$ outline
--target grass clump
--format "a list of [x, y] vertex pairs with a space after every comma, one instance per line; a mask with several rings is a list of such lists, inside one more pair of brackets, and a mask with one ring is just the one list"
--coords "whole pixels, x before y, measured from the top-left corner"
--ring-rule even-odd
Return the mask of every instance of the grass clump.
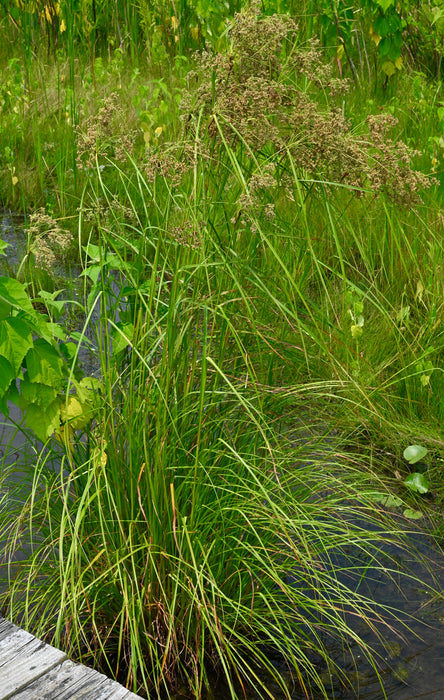
[[[2, 410], [8, 397], [24, 409], [27, 425], [44, 444], [34, 441], [35, 461], [27, 478], [12, 487], [4, 468], [5, 507], [0, 514], [4, 561], [8, 562], [7, 590], [2, 601], [5, 614], [148, 697], [165, 697], [182, 691], [196, 697], [211, 697], [215, 686], [232, 699], [252, 692], [262, 697], [329, 697], [331, 681], [353, 685], [332, 646], [341, 643], [345, 653], [364, 655], [379, 675], [377, 651], [349, 622], [356, 615], [377, 640], [397, 619], [396, 611], [376, 607], [359, 589], [369, 567], [389, 576], [398, 575], [397, 557], [384, 554], [388, 545], [404, 551], [410, 521], [396, 519], [382, 508], [387, 488], [365, 462], [346, 453], [331, 426], [349, 423], [380, 445], [384, 440], [380, 425], [399, 431], [443, 410], [438, 364], [442, 355], [442, 279], [433, 272], [442, 262], [437, 211], [423, 207], [421, 196], [433, 199], [434, 183], [415, 167], [417, 149], [388, 134], [399, 126], [393, 114], [348, 116], [347, 90], [321, 58], [315, 41], [298, 48], [298, 25], [289, 17], [264, 16], [255, 2], [231, 22], [226, 53], [202, 52], [187, 79], [173, 133], [182, 135], [169, 142], [163, 122], [148, 136], [132, 128], [137, 100], [129, 107], [113, 93], [104, 99], [96, 92], [94, 119], [76, 105], [62, 116], [72, 141], [50, 176], [70, 185], [59, 202], [72, 198], [82, 289], [66, 303], [83, 320], [74, 332], [63, 316], [63, 301], [34, 282], [47, 245], [61, 260], [65, 244], [75, 245], [64, 224], [43, 210], [30, 219], [29, 265], [22, 264], [23, 279], [40, 291], [39, 307], [22, 286], [0, 279], [3, 323], [24, 341], [14, 354], [1, 335], [0, 355], [9, 380], [3, 388]], [[46, 302], [49, 318], [57, 307], [58, 327], [37, 313]]]
[[[153, 230], [139, 240], [139, 256], [126, 262], [123, 288], [110, 265], [89, 296], [89, 306], [102, 305], [95, 331], [102, 369], [93, 421], [79, 430], [83, 415], [72, 404], [73, 393], [66, 394], [65, 428], [59, 432], [60, 448], [55, 442], [40, 452], [28, 480], [22, 480], [1, 516], [9, 568], [9, 590], [2, 609], [10, 617], [68, 650], [71, 655], [100, 667], [138, 692], [155, 697], [172, 694], [185, 686], [194, 697], [208, 696], [218, 679], [226, 696], [239, 697], [252, 688], [262, 697], [289, 697], [298, 685], [310, 697], [319, 692], [326, 698], [325, 678], [337, 675], [347, 684], [346, 674], [331, 657], [331, 639], [337, 639], [371, 658], [371, 646], [356, 635], [345, 621], [347, 612], [359, 615], [363, 623], [382, 634], [389, 622], [355, 586], [369, 564], [376, 567], [385, 543], [403, 541], [388, 517], [369, 500], [367, 476], [358, 474], [348, 459], [315, 434], [302, 438], [299, 433], [310, 421], [295, 418], [306, 411], [305, 388], [281, 389], [261, 383], [255, 375], [259, 366], [237, 326], [242, 317], [243, 291], [222, 258], [205, 258], [193, 247], [179, 247]], [[102, 260], [114, 253], [114, 272], [119, 271], [117, 246], [102, 238]], [[331, 560], [347, 550], [346, 563], [337, 572]], [[26, 561], [15, 561], [19, 552], [27, 552]], [[111, 288], [120, 288], [112, 303]]]

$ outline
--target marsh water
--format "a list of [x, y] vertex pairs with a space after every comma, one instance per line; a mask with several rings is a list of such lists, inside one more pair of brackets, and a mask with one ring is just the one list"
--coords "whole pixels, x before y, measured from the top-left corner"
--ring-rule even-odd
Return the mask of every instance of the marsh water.
[[[423, 557], [423, 562], [418, 561], [419, 557], [388, 548], [386, 553], [388, 557], [398, 558], [400, 569], [409, 569], [412, 578], [395, 575], [385, 575], [369, 566], [363, 581], [344, 581], [352, 589], [359, 585], [359, 590], [375, 602], [395, 609], [397, 617], [407, 625], [398, 624], [381, 631], [381, 638], [376, 640], [356, 617], [348, 620], [355, 632], [372, 645], [377, 655], [375, 669], [363, 656], [356, 645], [351, 654], [336, 643], [329, 647], [332, 656], [353, 685], [352, 689], [335, 680], [329, 689], [329, 697], [333, 700], [385, 700], [411, 700], [444, 698], [444, 602], [441, 595], [433, 596], [427, 591], [427, 587], [444, 590], [444, 554], [421, 532], [410, 536], [411, 547]], [[16, 426], [21, 417], [17, 411], [11, 414], [11, 420], [0, 420], [0, 465], [23, 464], [24, 457], [31, 463], [36, 454], [27, 444], [26, 437]], [[13, 273], [20, 261], [20, 248], [24, 245], [25, 239], [21, 223], [6, 213], [0, 221], [0, 238], [11, 245], [1, 274]], [[222, 689], [215, 689], [214, 700], [225, 700], [228, 696]], [[303, 700], [305, 696], [296, 687], [292, 692], [293, 700]], [[24, 479], [25, 474], [14, 470], [12, 481]], [[281, 697], [270, 681], [269, 690]], [[340, 559], [345, 553], [338, 553], [338, 566]]]

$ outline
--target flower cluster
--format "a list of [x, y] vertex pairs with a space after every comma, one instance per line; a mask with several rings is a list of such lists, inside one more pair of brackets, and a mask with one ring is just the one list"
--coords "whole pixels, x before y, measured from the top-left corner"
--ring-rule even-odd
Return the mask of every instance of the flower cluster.
[[58, 222], [49, 215], [42, 208], [30, 215], [30, 224], [27, 231], [31, 244], [31, 249], [34, 259], [36, 267], [45, 270], [49, 272], [53, 271], [55, 266], [65, 258], [67, 252], [73, 241], [73, 235], [68, 231], [61, 228]]

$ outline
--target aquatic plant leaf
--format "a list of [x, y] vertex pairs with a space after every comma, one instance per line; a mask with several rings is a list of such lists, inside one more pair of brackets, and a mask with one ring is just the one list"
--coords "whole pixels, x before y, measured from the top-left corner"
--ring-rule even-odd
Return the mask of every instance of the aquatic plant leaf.
[[405, 449], [403, 453], [404, 458], [411, 464], [415, 464], [428, 454], [428, 449], [420, 445], [411, 445]]
[[35, 311], [23, 285], [15, 279], [7, 277], [0, 277], [0, 298], [4, 300], [13, 307], [30, 313], [34, 316], [36, 315]]
[[120, 321], [113, 330], [111, 334], [113, 343], [113, 352], [117, 354], [122, 351], [127, 347], [131, 345], [134, 332], [134, 328], [133, 324], [124, 324]]
[[80, 430], [86, 426], [91, 419], [92, 413], [89, 406], [82, 403], [76, 396], [73, 395], [68, 397], [67, 405], [64, 401], [61, 406], [61, 418], [64, 423], [69, 423], [69, 426], [74, 430]]
[[383, 504], [384, 506], [389, 508], [402, 506], [403, 502], [402, 499], [395, 495], [382, 492], [376, 492], [369, 495], [370, 500], [374, 501], [374, 502]]
[[6, 255], [5, 251], [7, 247], [10, 247], [10, 244], [2, 240], [0, 240], [0, 255]]
[[0, 355], [0, 397], [4, 395], [10, 385], [12, 380], [16, 377], [16, 375], [11, 364], [8, 359]]
[[45, 406], [53, 402], [57, 396], [57, 390], [52, 386], [36, 382], [30, 382], [26, 374], [24, 378], [20, 383], [20, 394], [19, 405], [22, 410], [26, 411], [30, 404], [35, 404], [38, 406]]
[[[382, 9], [384, 13], [388, 10], [389, 7], [396, 4], [396, 0], [376, 0], [376, 4]], [[381, 18], [386, 21], [385, 17]]]
[[407, 477], [404, 482], [407, 487], [413, 491], [423, 494], [428, 492], [429, 488], [427, 479], [424, 474], [418, 473], [420, 472], [415, 472]]
[[11, 308], [10, 304], [6, 303], [4, 300], [0, 299], [0, 321], [1, 321], [10, 315]]
[[74, 382], [78, 397], [82, 404], [88, 403], [92, 405], [96, 405], [104, 391], [103, 385], [98, 378], [87, 376], [82, 378], [80, 382]]
[[28, 325], [18, 316], [11, 317], [3, 319], [0, 325], [0, 354], [8, 359], [12, 366], [16, 376], [28, 351], [33, 345], [32, 334]]
[[421, 511], [409, 508], [408, 508], [403, 511], [403, 515], [407, 518], [412, 519], [419, 519], [423, 517], [423, 513]]
[[62, 313], [63, 313], [66, 302], [67, 303], [65, 299], [58, 300], [57, 296], [65, 290], [58, 290], [52, 293], [48, 292], [44, 290], [39, 291], [39, 296], [43, 299], [48, 309], [51, 310], [55, 317], [59, 318]]
[[395, 74], [396, 70], [394, 63], [390, 60], [388, 60], [383, 63], [382, 68], [382, 69], [386, 75], [390, 77]]
[[37, 339], [34, 343], [34, 347], [30, 349], [26, 357], [27, 370], [28, 370], [29, 381], [45, 384], [56, 387], [60, 387], [63, 374], [64, 362], [57, 350], [46, 341], [42, 339]]
[[35, 434], [38, 439], [44, 442], [60, 427], [60, 401], [57, 399], [44, 407], [34, 404], [30, 404], [27, 409], [25, 415], [26, 426]]

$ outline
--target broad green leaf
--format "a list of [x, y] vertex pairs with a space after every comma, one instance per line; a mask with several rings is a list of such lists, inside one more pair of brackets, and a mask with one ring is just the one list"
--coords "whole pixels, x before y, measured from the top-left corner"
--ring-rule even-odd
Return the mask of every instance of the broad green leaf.
[[381, 58], [387, 58], [390, 52], [391, 46], [391, 42], [389, 38], [387, 37], [383, 37], [378, 45], [379, 56], [380, 54]]
[[10, 244], [2, 240], [0, 240], [0, 255], [6, 255], [5, 251], [7, 247], [10, 247]]
[[53, 435], [55, 431], [59, 429], [60, 425], [60, 400], [57, 399], [44, 407], [34, 404], [30, 404], [25, 414], [25, 419], [27, 427], [35, 434], [37, 438], [44, 442]]
[[404, 482], [407, 487], [413, 491], [423, 494], [428, 492], [429, 488], [427, 479], [423, 473], [415, 472], [407, 477]]
[[66, 331], [60, 325], [56, 323], [48, 322], [46, 326], [48, 333], [44, 336], [46, 340], [56, 339], [64, 341], [66, 338]]
[[66, 343], [65, 342], [61, 342], [59, 347], [62, 353], [67, 360], [70, 361], [74, 358], [77, 350], [77, 346], [74, 342], [70, 342]]
[[32, 334], [28, 324], [24, 322], [20, 316], [12, 316], [6, 318], [0, 322], [0, 354], [8, 359], [17, 375], [24, 359], [28, 351], [33, 345]]
[[39, 293], [39, 297], [41, 297], [44, 301], [48, 310], [52, 311], [57, 318], [63, 313], [66, 302], [66, 300], [58, 300], [57, 296], [65, 290], [58, 290], [52, 293], [48, 292], [42, 289]]
[[396, 0], [376, 0], [376, 4], [384, 11], [382, 12], [386, 12], [388, 8], [396, 4]]
[[431, 9], [431, 13], [433, 18], [431, 22], [433, 24], [432, 25], [436, 23], [441, 19], [444, 17], [444, 8], [440, 8], [439, 6], [433, 6]]
[[8, 400], [18, 407], [19, 407], [20, 394], [19, 393], [17, 386], [17, 382], [12, 382], [9, 388], [7, 395]]
[[82, 275], [89, 277], [95, 285], [97, 283], [99, 276], [103, 268], [101, 265], [91, 265], [82, 272]]
[[0, 397], [2, 397], [6, 392], [10, 385], [12, 380], [16, 378], [16, 374], [11, 364], [7, 358], [0, 356]]
[[124, 324], [119, 322], [116, 328], [113, 329], [112, 333], [113, 349], [113, 353], [117, 354], [123, 350], [131, 344], [134, 332], [134, 328], [133, 324]]
[[37, 339], [34, 343], [34, 347], [30, 349], [26, 357], [26, 362], [29, 381], [45, 384], [53, 387], [60, 388], [64, 372], [64, 363], [62, 358], [55, 348], [46, 341], [42, 339]]
[[410, 445], [404, 450], [403, 455], [404, 459], [406, 459], [410, 464], [414, 464], [424, 458], [428, 453], [428, 449], [420, 445]]
[[0, 299], [2, 299], [15, 308], [25, 311], [36, 317], [36, 314], [25, 288], [20, 282], [13, 278], [7, 277], [0, 277]]
[[[402, 20], [399, 14], [395, 13], [391, 13], [387, 18], [388, 19], [389, 29], [393, 39], [397, 37], [395, 41], [398, 43], [398, 39], [397, 35], [399, 34], [402, 27]], [[400, 46], [402, 43], [402, 35], [399, 44]]]
[[0, 414], [3, 414], [7, 420], [9, 417], [8, 398], [7, 394], [2, 395], [4, 396], [0, 396]]
[[392, 38], [391, 36], [391, 44], [390, 49], [388, 53], [388, 58], [393, 64], [396, 69], [395, 64], [395, 63], [400, 56], [401, 56], [401, 46], [397, 45], [396, 40], [394, 35]]
[[90, 243], [86, 246], [82, 246], [84, 251], [94, 262], [99, 262], [103, 259], [104, 255], [102, 249], [98, 246]]
[[10, 315], [11, 311], [11, 305], [3, 300], [1, 298], [0, 300], [0, 321], [1, 321]]
[[381, 15], [374, 20], [373, 25], [373, 31], [377, 33], [381, 38], [385, 38], [390, 30], [390, 26], [387, 18]]
[[30, 404], [35, 404], [38, 406], [45, 406], [53, 402], [57, 396], [57, 390], [52, 386], [36, 382], [32, 383], [28, 380], [26, 373], [23, 381], [20, 382], [20, 397], [19, 404], [24, 412]]
[[79, 382], [75, 382], [75, 386], [80, 400], [83, 403], [87, 402], [97, 404], [100, 397], [104, 392], [103, 385], [98, 378], [86, 376]]

